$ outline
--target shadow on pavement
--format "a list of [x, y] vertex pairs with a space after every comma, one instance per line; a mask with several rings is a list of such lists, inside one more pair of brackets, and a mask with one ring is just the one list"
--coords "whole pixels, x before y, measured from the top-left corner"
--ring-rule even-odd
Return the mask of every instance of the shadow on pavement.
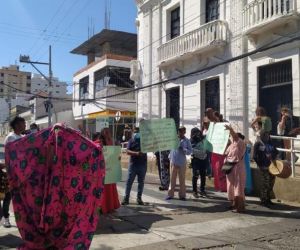
[[17, 247], [24, 242], [22, 240], [21, 238], [11, 234], [7, 234], [7, 235], [0, 237], [0, 249], [12, 248], [16, 248]]
[[[135, 207], [130, 206], [130, 210], [135, 210], [128, 215], [122, 215], [125, 212], [121, 212], [121, 216], [117, 213], [106, 215], [102, 215], [99, 220], [98, 226], [95, 234], [109, 234], [113, 233], [116, 234], [120, 234], [127, 233], [132, 231], [139, 232], [143, 234], [147, 233], [152, 226], [152, 224], [159, 221], [163, 221], [172, 220], [172, 218], [167, 216], [161, 215], [153, 212], [153, 207], [149, 206], [137, 207], [135, 209], [131, 209]], [[128, 209], [126, 208], [120, 208], [123, 209]]]

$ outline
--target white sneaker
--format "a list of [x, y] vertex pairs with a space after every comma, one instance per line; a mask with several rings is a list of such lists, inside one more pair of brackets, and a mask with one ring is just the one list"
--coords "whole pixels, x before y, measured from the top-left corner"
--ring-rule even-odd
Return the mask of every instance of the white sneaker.
[[4, 218], [4, 221], [3, 226], [6, 228], [10, 228], [11, 226], [9, 219], [10, 218]]

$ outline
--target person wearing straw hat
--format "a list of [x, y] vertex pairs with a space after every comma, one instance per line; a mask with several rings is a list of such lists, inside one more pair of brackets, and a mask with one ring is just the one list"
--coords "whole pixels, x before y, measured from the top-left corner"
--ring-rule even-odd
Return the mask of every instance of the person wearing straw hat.
[[260, 195], [261, 205], [268, 207], [273, 204], [271, 200], [271, 196], [275, 182], [275, 176], [271, 175], [269, 171], [269, 167], [272, 160], [273, 162], [276, 158], [278, 153], [277, 148], [272, 145], [269, 133], [263, 131], [260, 136], [260, 140], [257, 141], [254, 146], [254, 150], [253, 157], [261, 173], [261, 191]]

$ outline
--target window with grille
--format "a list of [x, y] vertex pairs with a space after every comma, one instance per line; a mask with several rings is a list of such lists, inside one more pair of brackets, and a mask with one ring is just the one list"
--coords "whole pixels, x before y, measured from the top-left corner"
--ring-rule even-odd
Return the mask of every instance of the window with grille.
[[170, 38], [172, 39], [180, 35], [180, 7], [178, 7], [172, 11], [171, 12], [171, 27]]
[[292, 84], [292, 61], [290, 60], [272, 64], [265, 66], [263, 66], [258, 69], [259, 71], [259, 78], [260, 88], [266, 88], [275, 86], [280, 85]]
[[216, 111], [220, 112], [220, 89], [219, 78], [215, 78], [217, 79], [213, 79], [205, 81], [205, 109], [209, 108], [213, 108]]
[[134, 83], [130, 78], [130, 69], [128, 68], [116, 67], [112, 66], [108, 66], [99, 70], [94, 73], [94, 77], [95, 81], [94, 87], [95, 97], [101, 96], [101, 94], [97, 94], [100, 92], [108, 86], [112, 86], [122, 88], [132, 88], [134, 87]]
[[206, 23], [219, 19], [219, 4], [220, 6], [219, 0], [206, 0]]
[[87, 76], [79, 80], [79, 98], [80, 100], [84, 100], [85, 99], [87, 94], [88, 94], [88, 93], [89, 77], [90, 76]]
[[166, 90], [166, 117], [175, 119], [174, 120], [177, 128], [178, 128], [180, 123], [180, 88], [178, 87], [174, 87], [176, 88], [173, 88]]

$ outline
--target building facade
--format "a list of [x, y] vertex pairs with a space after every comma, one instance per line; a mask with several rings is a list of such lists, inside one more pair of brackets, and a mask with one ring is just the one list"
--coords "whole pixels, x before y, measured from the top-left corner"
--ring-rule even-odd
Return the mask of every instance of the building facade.
[[10, 116], [10, 109], [14, 108], [18, 105], [28, 107], [29, 103], [27, 99], [31, 89], [31, 72], [25, 72], [20, 70], [18, 65], [11, 65], [7, 67], [2, 67], [0, 70], [0, 105], [1, 109], [0, 116], [0, 124], [10, 119], [9, 114]]
[[31, 89], [31, 73], [29, 72], [20, 71], [19, 66], [17, 65], [13, 65], [6, 67], [2, 67], [0, 70], [0, 95], [6, 96], [11, 95], [9, 96], [14, 96], [19, 91], [15, 90], [18, 89], [26, 93], [30, 93]]
[[136, 0], [138, 14], [136, 22], [138, 31], [138, 59], [135, 63], [135, 77], [137, 84], [146, 88], [138, 93], [138, 107], [137, 114], [138, 118], [150, 119], [164, 117], [173, 117], [177, 125], [183, 125], [190, 129], [195, 126], [200, 126], [204, 116], [205, 109], [210, 107], [219, 112], [239, 130], [248, 136], [252, 135], [249, 125], [255, 114], [256, 106], [264, 106], [274, 123], [274, 133], [279, 116], [279, 111], [282, 106], [288, 106], [293, 112], [293, 116], [300, 116], [299, 60], [300, 52], [300, 44], [297, 39], [299, 26], [300, 1], [296, 0], [229, 0]]
[[42, 76], [38, 74], [32, 74], [31, 81], [31, 93], [36, 94], [37, 94], [40, 92], [48, 93], [50, 91], [52, 92], [52, 96], [57, 97], [65, 97], [67, 94], [67, 83], [59, 80], [57, 77], [53, 77], [52, 80], [52, 88], [50, 89], [48, 80], [46, 79]]
[[73, 80], [74, 84], [73, 91], [73, 113], [76, 120], [82, 121], [83, 130], [88, 132], [89, 135], [100, 131], [104, 126], [109, 127], [117, 140], [121, 139], [124, 124], [135, 124], [135, 114], [136, 106], [134, 88], [134, 83], [130, 78], [130, 62], [136, 58], [137, 48], [137, 41], [136, 34], [110, 30], [103, 30], [72, 51], [72, 53], [87, 56], [87, 65], [74, 74]]

